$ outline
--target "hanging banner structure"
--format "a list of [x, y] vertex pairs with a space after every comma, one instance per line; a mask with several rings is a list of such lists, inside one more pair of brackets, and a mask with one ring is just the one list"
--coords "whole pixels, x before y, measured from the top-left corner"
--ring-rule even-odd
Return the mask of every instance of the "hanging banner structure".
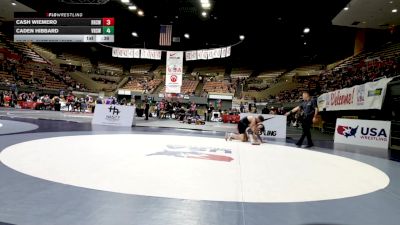
[[121, 48], [112, 48], [112, 55], [113, 57], [124, 58], [139, 58], [146, 59], [161, 60], [162, 52], [161, 50], [141, 49]]
[[180, 93], [182, 84], [182, 80], [183, 74], [182, 75], [183, 67], [183, 52], [179, 51], [168, 51], [167, 53], [166, 66], [166, 81], [165, 81], [167, 93]]
[[[142, 49], [130, 48], [122, 48], [112, 47], [112, 56], [120, 58], [139, 58], [144, 59], [161, 60], [163, 50]], [[199, 60], [208, 60], [218, 58], [223, 58], [230, 57], [231, 53], [231, 46], [227, 47], [212, 49], [206, 49], [200, 50], [186, 51], [185, 54], [186, 61]]]

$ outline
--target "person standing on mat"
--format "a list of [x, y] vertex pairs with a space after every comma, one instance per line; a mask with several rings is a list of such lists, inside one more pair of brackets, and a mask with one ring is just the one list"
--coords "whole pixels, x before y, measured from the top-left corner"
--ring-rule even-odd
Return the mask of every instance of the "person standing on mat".
[[145, 120], [148, 120], [149, 115], [149, 111], [150, 107], [149, 101], [147, 98], [145, 101], [145, 106], [144, 110], [145, 116]]
[[316, 117], [318, 113], [318, 108], [316, 100], [311, 98], [310, 94], [308, 91], [304, 91], [302, 95], [303, 99], [303, 102], [298, 106], [294, 108], [284, 115], [288, 116], [298, 111], [303, 110], [302, 134], [302, 136], [301, 137], [296, 144], [300, 148], [306, 136], [307, 138], [307, 146], [305, 147], [310, 147], [314, 146], [313, 142], [311, 138], [311, 134], [310, 130], [313, 123], [315, 123], [317, 119]]

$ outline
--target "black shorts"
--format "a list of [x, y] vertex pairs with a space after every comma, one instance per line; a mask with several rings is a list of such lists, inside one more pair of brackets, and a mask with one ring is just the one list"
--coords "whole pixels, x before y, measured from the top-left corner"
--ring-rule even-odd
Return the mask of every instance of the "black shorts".
[[239, 134], [245, 134], [247, 127], [248, 129], [248, 124], [246, 124], [240, 121], [238, 124], [238, 130]]

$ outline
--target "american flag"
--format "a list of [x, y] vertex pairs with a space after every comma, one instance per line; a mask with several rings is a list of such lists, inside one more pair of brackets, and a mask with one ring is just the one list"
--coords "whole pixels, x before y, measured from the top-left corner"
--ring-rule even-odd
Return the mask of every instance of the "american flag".
[[172, 32], [172, 25], [160, 25], [160, 38], [159, 45], [162, 46], [171, 46]]

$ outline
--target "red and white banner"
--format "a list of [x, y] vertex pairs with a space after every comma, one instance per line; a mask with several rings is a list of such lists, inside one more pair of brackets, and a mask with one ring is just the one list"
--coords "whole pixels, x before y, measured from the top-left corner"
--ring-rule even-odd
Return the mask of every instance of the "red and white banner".
[[336, 122], [335, 135], [334, 142], [338, 143], [371, 147], [378, 148], [388, 149], [389, 146], [391, 122], [389, 121], [366, 120], [350, 119], [342, 119], [338, 118]]
[[[168, 51], [167, 53], [166, 68], [166, 90], [171, 90], [175, 90], [175, 92], [169, 92], [167, 91], [167, 93], [180, 93], [180, 90], [182, 85], [183, 65], [183, 52], [179, 51]], [[179, 88], [178, 88], [175, 86], [179, 86]], [[177, 92], [178, 90], [179, 89], [179, 92]]]
[[318, 97], [318, 107], [320, 111], [326, 110], [327, 111], [352, 110], [360, 110], [377, 109], [381, 109], [386, 94], [387, 84], [393, 79], [389, 78], [384, 78], [374, 82], [369, 82], [361, 85], [357, 85], [352, 87], [338, 90], [331, 92], [325, 93]]

